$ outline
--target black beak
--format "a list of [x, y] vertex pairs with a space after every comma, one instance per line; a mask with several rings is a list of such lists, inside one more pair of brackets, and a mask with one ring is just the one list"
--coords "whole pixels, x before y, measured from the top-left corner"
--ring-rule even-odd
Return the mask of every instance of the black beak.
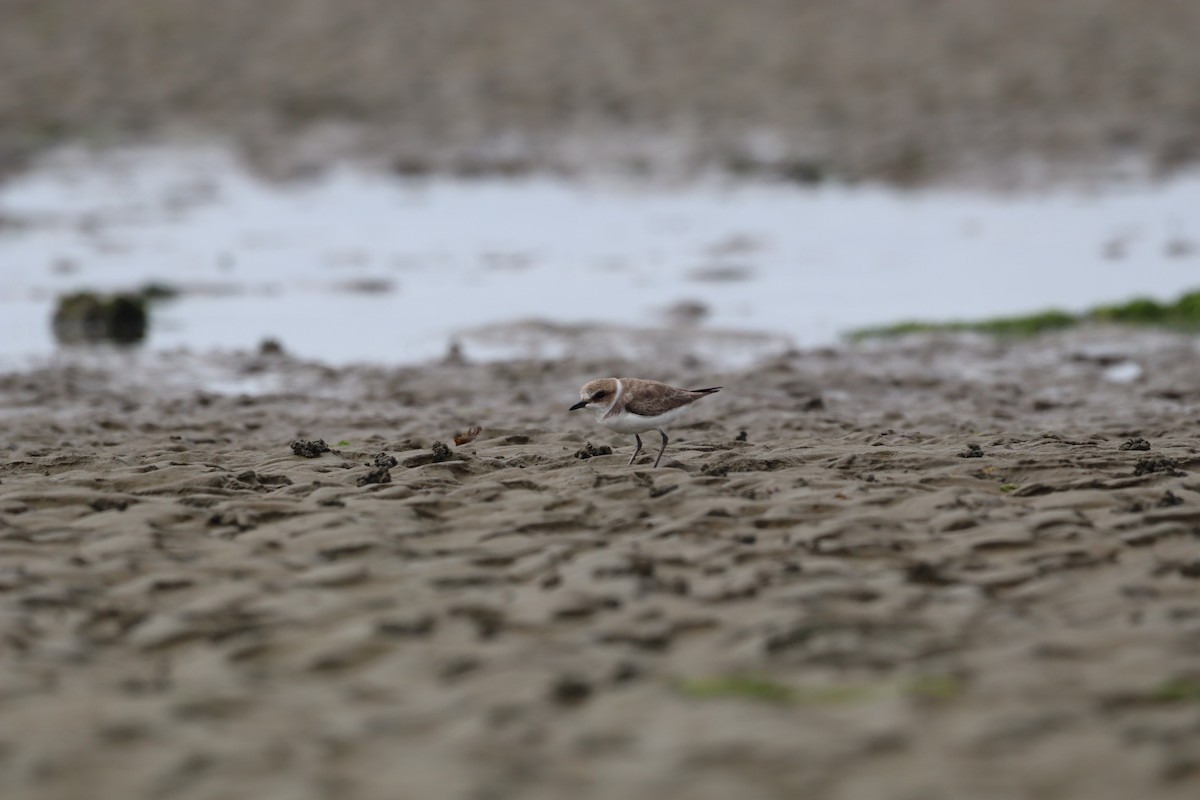
[[569, 411], [579, 410], [586, 407], [588, 401], [582, 399], [581, 401], [570, 407]]

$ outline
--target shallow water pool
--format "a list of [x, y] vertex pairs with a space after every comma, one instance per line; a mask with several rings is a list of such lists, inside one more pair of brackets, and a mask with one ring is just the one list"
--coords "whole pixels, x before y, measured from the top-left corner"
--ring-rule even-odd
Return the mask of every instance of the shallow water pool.
[[304, 183], [274, 184], [257, 179], [225, 151], [201, 148], [59, 153], [0, 186], [0, 365], [10, 369], [56, 352], [49, 323], [56, 295], [79, 289], [130, 289], [157, 282], [179, 290], [178, 298], [155, 305], [146, 348], [152, 351], [254, 349], [264, 338], [276, 338], [291, 354], [335, 364], [355, 362], [408, 363], [439, 357], [457, 340], [467, 358], [565, 354], [589, 348], [631, 355], [667, 340], [655, 336], [670, 329], [682, 352], [729, 362], [750, 359], [789, 347], [831, 344], [849, 329], [907, 319], [977, 318], [1057, 307], [1073, 310], [1143, 294], [1165, 300], [1200, 284], [1200, 176], [1107, 188], [1007, 195], [947, 190], [902, 191], [876, 186], [796, 186], [705, 180], [679, 185], [635, 185], [622, 181], [404, 179], [343, 166]]

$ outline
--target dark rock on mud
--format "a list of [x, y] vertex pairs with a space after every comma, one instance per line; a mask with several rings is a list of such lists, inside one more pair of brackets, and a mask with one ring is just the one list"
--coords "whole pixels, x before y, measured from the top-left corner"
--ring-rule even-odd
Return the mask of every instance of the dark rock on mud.
[[63, 344], [82, 344], [104, 342], [112, 342], [120, 344], [132, 344], [144, 339], [148, 325], [145, 297], [135, 294], [122, 294], [106, 295], [89, 292], [81, 292], [60, 298], [52, 320], [53, 331], [57, 340]]
[[984, 456], [984, 454], [980, 445], [971, 443], [967, 445], [966, 450], [958, 454], [958, 457], [963, 458], [980, 458]]
[[1141, 437], [1135, 437], [1129, 439], [1118, 448], [1123, 451], [1147, 451], [1151, 449], [1150, 443], [1145, 439]]
[[279, 340], [272, 338], [265, 338], [260, 342], [258, 350], [259, 355], [271, 357], [284, 355], [284, 349], [282, 344]]
[[330, 452], [330, 448], [323, 439], [308, 441], [298, 440], [291, 443], [292, 452], [296, 455], [308, 458], [317, 458], [326, 452]]

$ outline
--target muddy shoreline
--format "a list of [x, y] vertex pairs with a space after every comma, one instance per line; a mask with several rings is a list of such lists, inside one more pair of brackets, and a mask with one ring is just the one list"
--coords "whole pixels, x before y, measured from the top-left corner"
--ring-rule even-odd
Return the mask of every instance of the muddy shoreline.
[[[936, 337], [792, 354], [740, 373], [638, 364], [666, 381], [722, 383], [727, 388], [675, 429], [661, 469], [625, 465], [632, 442], [565, 413], [583, 379], [635, 370], [629, 363], [567, 361], [329, 369], [279, 358], [229, 357], [228, 368], [275, 371], [284, 390], [255, 396], [172, 389], [117, 371], [60, 366], [0, 376], [0, 602], [4, 647], [0, 649], [0, 790], [6, 798], [131, 797], [702, 797], [1191, 797], [1197, 774], [1200, 487], [1200, 345], [1194, 337], [1087, 329], [1016, 343]], [[331, 449], [293, 448], [291, 442], [320, 439]], [[474, 425], [483, 428], [472, 442], [449, 444]]]

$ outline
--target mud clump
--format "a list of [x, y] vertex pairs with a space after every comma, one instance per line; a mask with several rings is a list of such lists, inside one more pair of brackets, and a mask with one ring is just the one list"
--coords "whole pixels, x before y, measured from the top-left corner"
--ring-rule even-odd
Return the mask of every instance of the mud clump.
[[[1152, 507], [1160, 509], [1167, 508], [1171, 508], [1182, 504], [1186, 501], [1168, 489], [1160, 499], [1154, 502]], [[1151, 507], [1148, 503], [1142, 502], [1134, 502], [1126, 509], [1131, 513], [1138, 513], [1143, 512]]]
[[968, 444], [965, 450], [957, 455], [960, 458], [980, 458], [984, 456], [981, 446], [977, 444]]
[[429, 453], [422, 453], [405, 459], [403, 465], [408, 468], [412, 468], [464, 458], [461, 454], [456, 456], [449, 446], [439, 441], [434, 441]]
[[299, 440], [291, 443], [291, 447], [293, 454], [307, 458], [317, 458], [326, 452], [330, 452], [330, 448], [323, 439], [307, 441]]
[[1158, 508], [1170, 508], [1182, 504], [1184, 501], [1179, 496], [1168, 490], [1165, 493], [1155, 505]]
[[1173, 459], [1165, 457], [1154, 457], [1152, 458], [1144, 458], [1137, 461], [1133, 474], [1135, 476], [1141, 476], [1158, 473], [1164, 473], [1172, 477], [1180, 477], [1186, 474], [1177, 469], [1177, 464]]
[[575, 452], [574, 457], [577, 459], [587, 459], [604, 455], [611, 455], [613, 451], [610, 446], [604, 445], [597, 447], [590, 442], [586, 442], [584, 447]]
[[1118, 448], [1122, 451], [1149, 451], [1151, 447], [1150, 443], [1145, 439], [1141, 437], [1135, 437], [1129, 439]]
[[65, 344], [83, 344], [103, 342], [111, 342], [119, 344], [132, 344], [145, 339], [148, 323], [145, 297], [137, 294], [123, 294], [105, 295], [89, 292], [81, 292], [60, 298], [52, 319], [53, 332], [58, 342]]
[[819, 396], [813, 396], [802, 401], [799, 405], [799, 410], [806, 412], [822, 411], [826, 409], [826, 405], [824, 399]]
[[385, 467], [379, 467], [356, 479], [356, 485], [360, 487], [373, 484], [385, 484], [391, 482], [390, 470]]
[[565, 675], [558, 678], [551, 687], [550, 698], [555, 704], [567, 707], [577, 706], [589, 699], [593, 691], [590, 684], [577, 676]]
[[398, 461], [395, 457], [384, 452], [381, 452], [375, 456], [372, 463], [374, 467], [379, 468], [387, 469], [398, 465]]
[[907, 568], [905, 577], [908, 582], [919, 585], [936, 586], [945, 586], [957, 583], [955, 579], [945, 574], [941, 568], [926, 561], [917, 561]]

